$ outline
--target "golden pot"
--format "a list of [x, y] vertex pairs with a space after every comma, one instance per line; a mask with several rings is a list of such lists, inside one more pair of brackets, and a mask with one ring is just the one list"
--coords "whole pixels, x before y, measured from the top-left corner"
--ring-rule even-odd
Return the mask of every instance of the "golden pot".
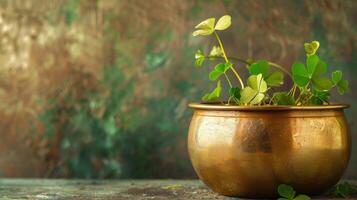
[[214, 191], [223, 195], [253, 198], [272, 197], [277, 196], [277, 186], [282, 183], [292, 185], [297, 192], [310, 195], [320, 193], [328, 189], [338, 182], [347, 166], [349, 161], [351, 144], [347, 122], [343, 111], [349, 105], [305, 106], [229, 106], [213, 104], [188, 104], [195, 110], [190, 124], [188, 140], [188, 149], [191, 161], [196, 172], [202, 181]]

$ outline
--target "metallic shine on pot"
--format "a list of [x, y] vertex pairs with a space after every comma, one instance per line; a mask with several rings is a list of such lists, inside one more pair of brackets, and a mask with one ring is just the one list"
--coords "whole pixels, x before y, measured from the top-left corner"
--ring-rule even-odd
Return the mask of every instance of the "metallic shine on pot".
[[188, 105], [195, 110], [190, 124], [188, 140], [188, 149], [191, 161], [196, 172], [202, 181], [214, 191], [223, 195], [253, 198], [266, 197], [276, 197], [278, 184], [284, 183], [292, 185], [297, 192], [310, 195], [320, 193], [328, 189], [338, 182], [347, 166], [350, 155], [351, 144], [347, 122], [343, 111], [349, 105], [302, 106], [229, 106], [214, 104], [192, 104]]

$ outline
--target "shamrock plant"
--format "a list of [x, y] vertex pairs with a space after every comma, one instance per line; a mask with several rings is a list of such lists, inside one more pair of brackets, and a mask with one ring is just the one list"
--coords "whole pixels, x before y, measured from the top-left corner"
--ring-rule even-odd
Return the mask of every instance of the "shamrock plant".
[[[314, 41], [304, 44], [306, 55], [306, 63], [298, 62], [293, 64], [290, 71], [278, 64], [265, 60], [243, 59], [232, 57], [228, 57], [219, 34], [222, 31], [228, 29], [231, 25], [231, 17], [228, 15], [224, 15], [216, 22], [216, 18], [211, 18], [207, 19], [195, 26], [196, 30], [193, 32], [193, 36], [214, 36], [218, 44], [213, 46], [208, 54], [204, 54], [201, 50], [197, 50], [195, 56], [195, 65], [200, 68], [206, 61], [217, 62], [211, 71], [208, 76], [211, 81], [217, 81], [216, 87], [210, 92], [204, 95], [202, 101], [214, 101], [221, 100], [222, 92], [226, 92], [229, 97], [227, 103], [233, 102], [239, 105], [317, 105], [328, 104], [331, 90], [336, 87], [338, 92], [341, 95], [348, 91], [348, 81], [342, 78], [342, 72], [338, 70], [331, 73], [331, 75], [326, 75], [328, 71], [327, 64], [316, 54], [320, 45], [318, 41]], [[272, 92], [272, 88], [278, 87], [284, 84], [285, 75], [292, 79], [293, 85], [289, 91]], [[247, 70], [249, 74], [246, 85], [237, 69]], [[222, 90], [221, 79], [225, 79], [229, 87], [227, 91]], [[235, 80], [231, 80], [233, 75]], [[233, 84], [238, 81], [238, 85]]]
[[353, 185], [348, 182], [343, 182], [338, 184], [329, 192], [329, 193], [336, 197], [340, 197], [347, 198], [353, 195], [357, 195], [357, 185]]
[[308, 196], [303, 194], [297, 195], [292, 186], [284, 184], [280, 184], [278, 187], [278, 194], [282, 197], [277, 199], [280, 200], [309, 200], [312, 199]]

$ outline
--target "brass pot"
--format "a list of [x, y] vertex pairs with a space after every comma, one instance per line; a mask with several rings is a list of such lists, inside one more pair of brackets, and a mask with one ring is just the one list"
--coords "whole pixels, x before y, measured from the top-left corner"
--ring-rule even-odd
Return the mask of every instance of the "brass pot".
[[202, 181], [214, 191], [223, 195], [253, 198], [272, 197], [277, 196], [277, 186], [282, 183], [292, 185], [297, 192], [310, 195], [317, 194], [327, 190], [339, 181], [349, 162], [351, 144], [347, 122], [343, 111], [349, 105], [305, 106], [229, 106], [214, 104], [192, 104], [188, 105], [195, 110], [190, 124], [188, 140], [188, 149], [191, 161], [196, 172]]

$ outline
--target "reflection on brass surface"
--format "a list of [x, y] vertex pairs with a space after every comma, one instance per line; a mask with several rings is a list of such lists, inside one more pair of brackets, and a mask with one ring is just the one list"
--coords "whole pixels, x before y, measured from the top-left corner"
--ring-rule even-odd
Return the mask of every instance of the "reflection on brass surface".
[[255, 198], [260, 197], [275, 197], [277, 186], [281, 183], [291, 184], [299, 193], [310, 194], [316, 194], [326, 190], [338, 182], [347, 166], [350, 155], [350, 138], [347, 123], [343, 110], [347, 105], [312, 106], [302, 107], [277, 106], [257, 107], [225, 106], [204, 104], [190, 104], [190, 107], [195, 109], [189, 130], [188, 148], [192, 164], [200, 179], [214, 191], [224, 195]]

